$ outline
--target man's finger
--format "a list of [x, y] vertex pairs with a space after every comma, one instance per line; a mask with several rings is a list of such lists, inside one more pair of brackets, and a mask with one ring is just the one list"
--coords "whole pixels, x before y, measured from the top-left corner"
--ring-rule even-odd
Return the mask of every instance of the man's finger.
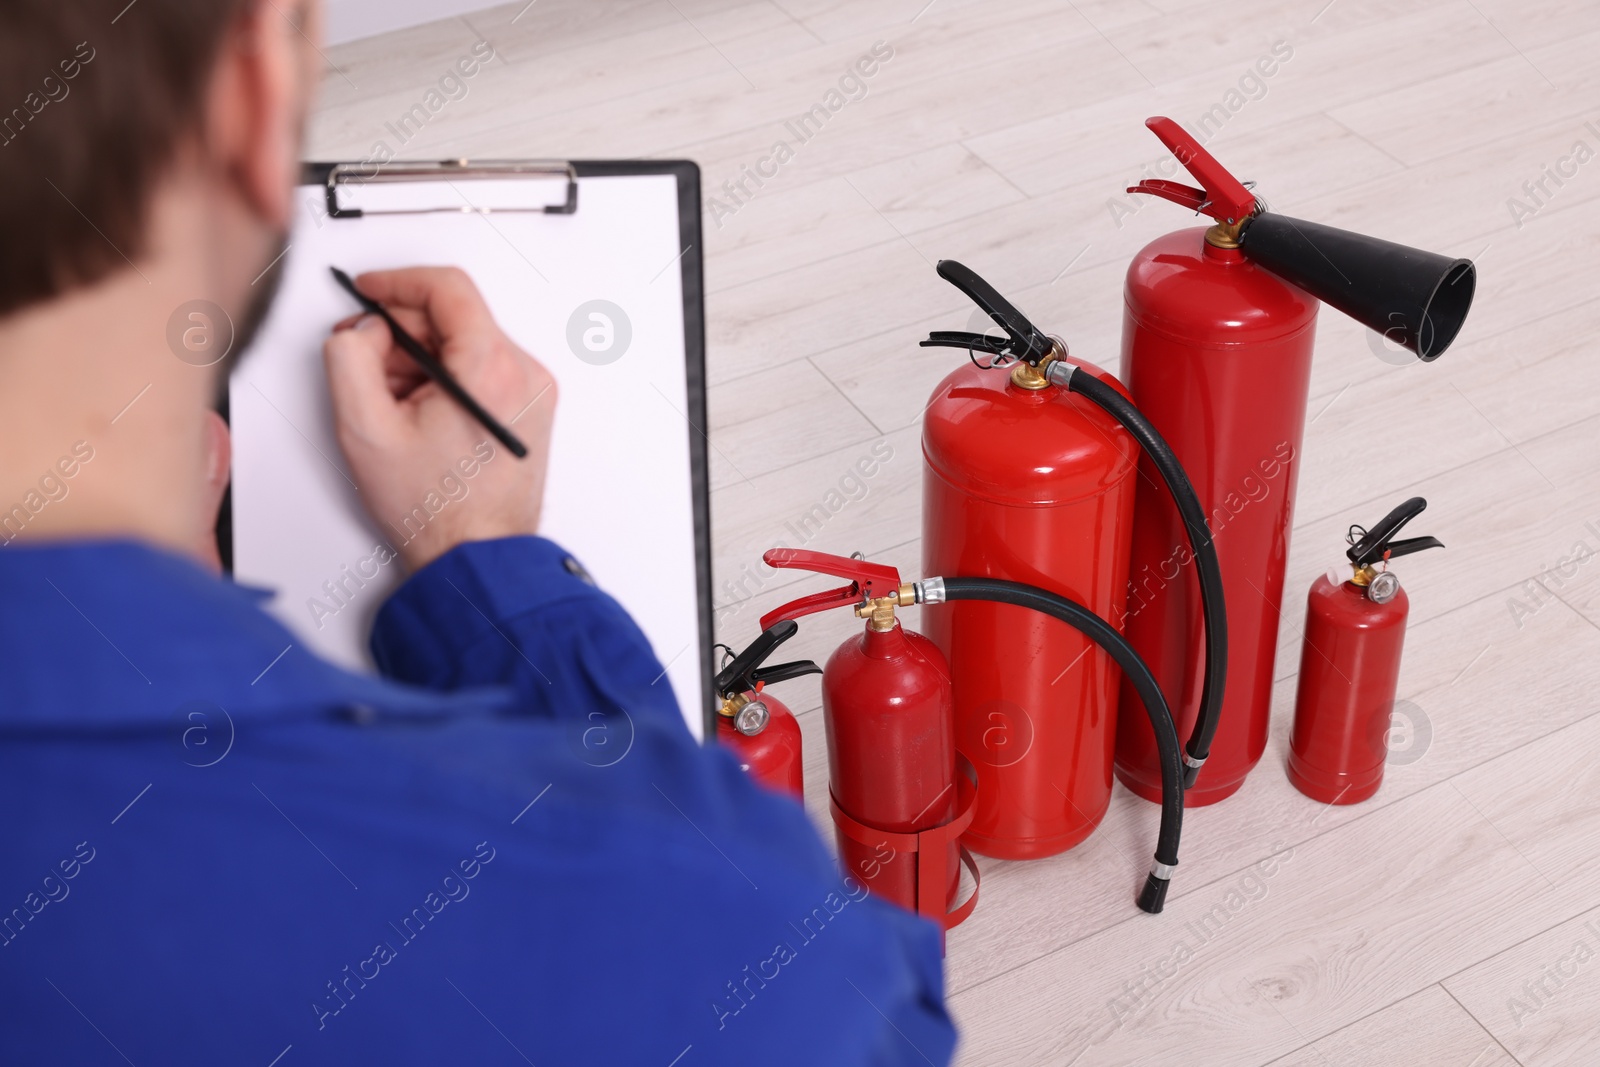
[[434, 335], [446, 342], [455, 335], [496, 329], [493, 319], [476, 286], [466, 272], [454, 267], [416, 267], [394, 270], [363, 273], [355, 279], [358, 289], [364, 294], [395, 310], [408, 308], [424, 311], [433, 324]]
[[340, 426], [369, 439], [385, 437], [399, 418], [394, 397], [388, 385], [385, 359], [391, 347], [391, 337], [387, 326], [378, 316], [364, 316], [353, 328], [336, 332], [324, 344], [324, 356], [336, 420]]

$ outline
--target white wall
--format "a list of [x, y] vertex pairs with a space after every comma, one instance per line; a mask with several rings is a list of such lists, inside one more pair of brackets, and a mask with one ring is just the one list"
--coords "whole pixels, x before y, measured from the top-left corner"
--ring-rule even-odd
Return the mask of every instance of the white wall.
[[331, 45], [456, 16], [495, 5], [481, 0], [326, 0], [327, 26], [327, 43]]

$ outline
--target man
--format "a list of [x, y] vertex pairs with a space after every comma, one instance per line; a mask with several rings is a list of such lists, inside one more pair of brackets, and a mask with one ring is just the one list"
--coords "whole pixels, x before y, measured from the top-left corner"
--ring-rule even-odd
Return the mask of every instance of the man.
[[[527, 461], [486, 463], [474, 490], [403, 549], [410, 577], [378, 615], [372, 644], [385, 678], [357, 676], [315, 659], [241, 590], [208, 569], [208, 534], [226, 475], [226, 435], [207, 410], [224, 370], [177, 358], [166, 334], [175, 308], [203, 299], [227, 311], [243, 343], [263, 312], [290, 219], [301, 128], [320, 64], [314, 3], [289, 0], [10, 0], [0, 21], [0, 279], [0, 809], [8, 816], [0, 858], [0, 1062], [11, 1064], [865, 1064], [946, 1063], [953, 1047], [934, 928], [840, 880], [798, 805], [755, 788], [726, 754], [693, 743], [642, 633], [558, 546], [535, 536], [555, 397], [545, 370], [501, 334], [469, 280], [452, 269], [418, 268], [367, 275], [358, 284], [401, 316], [503, 422], [527, 407], [515, 427], [533, 452]], [[408, 366], [379, 324], [363, 319], [337, 329], [324, 353], [338, 434], [351, 475], [375, 516], [403, 512], [484, 437], [480, 428]]]

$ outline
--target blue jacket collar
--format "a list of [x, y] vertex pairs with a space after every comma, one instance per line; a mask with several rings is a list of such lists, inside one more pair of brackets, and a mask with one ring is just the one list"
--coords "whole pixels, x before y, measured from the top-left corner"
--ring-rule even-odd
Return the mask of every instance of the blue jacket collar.
[[220, 707], [233, 717], [339, 714], [427, 717], [493, 710], [504, 704], [504, 694], [492, 689], [445, 695], [343, 670], [316, 657], [291, 633], [257, 605], [268, 594], [215, 577], [188, 560], [136, 541], [112, 540], [9, 545], [0, 549], [0, 733], [93, 728], [125, 731], [181, 721], [186, 709]]

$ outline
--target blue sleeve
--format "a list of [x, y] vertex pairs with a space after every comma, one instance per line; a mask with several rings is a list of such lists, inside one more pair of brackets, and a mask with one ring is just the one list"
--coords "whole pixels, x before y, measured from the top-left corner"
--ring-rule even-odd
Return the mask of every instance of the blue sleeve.
[[494, 684], [515, 689], [519, 707], [532, 714], [552, 718], [582, 718], [597, 710], [608, 713], [622, 710], [683, 723], [669, 680], [641, 629], [613, 598], [595, 586], [581, 565], [558, 544], [540, 537], [517, 537], [460, 544], [411, 576], [379, 610], [370, 644], [379, 670], [393, 679], [441, 691]]
[[[945, 1006], [937, 934], [930, 923], [868, 897], [856, 882], [843, 883], [804, 812], [789, 799], [760, 789], [720, 748], [695, 745], [678, 711], [668, 681], [642, 632], [615, 600], [595, 587], [560, 545], [528, 537], [461, 545], [413, 575], [379, 611], [371, 644], [381, 671], [398, 680], [442, 690], [489, 685], [511, 686], [534, 721], [463, 723], [454, 730], [402, 735], [430, 759], [470, 768], [474, 778], [518, 789], [517, 831], [534, 840], [512, 918], [483, 907], [470, 913], [487, 925], [473, 937], [571, 968], [597, 952], [631, 980], [609, 988], [615, 1012], [634, 1021], [639, 1034], [608, 1034], [619, 1050], [643, 1034], [682, 1033], [662, 1062], [692, 1043], [697, 1062], [831, 1063], [847, 1067], [942, 1065], [952, 1056], [956, 1034]], [[527, 980], [507, 978], [501, 993], [480, 1002], [488, 1015], [514, 1017], [531, 995]], [[555, 1015], [577, 1019], [585, 1009], [558, 983], [536, 986], [530, 997]], [[612, 754], [613, 729], [591, 745], [597, 711], [613, 726], [626, 719], [626, 742]], [[592, 1027], [547, 1026], [549, 1042], [567, 1036]], [[567, 732], [565, 745], [539, 739], [552, 724]], [[502, 873], [508, 881], [519, 850], [508, 843]], [[530, 917], [525, 902], [536, 897], [549, 923]], [[599, 928], [574, 916], [607, 916]], [[581, 1062], [580, 1045], [561, 1050]]]

